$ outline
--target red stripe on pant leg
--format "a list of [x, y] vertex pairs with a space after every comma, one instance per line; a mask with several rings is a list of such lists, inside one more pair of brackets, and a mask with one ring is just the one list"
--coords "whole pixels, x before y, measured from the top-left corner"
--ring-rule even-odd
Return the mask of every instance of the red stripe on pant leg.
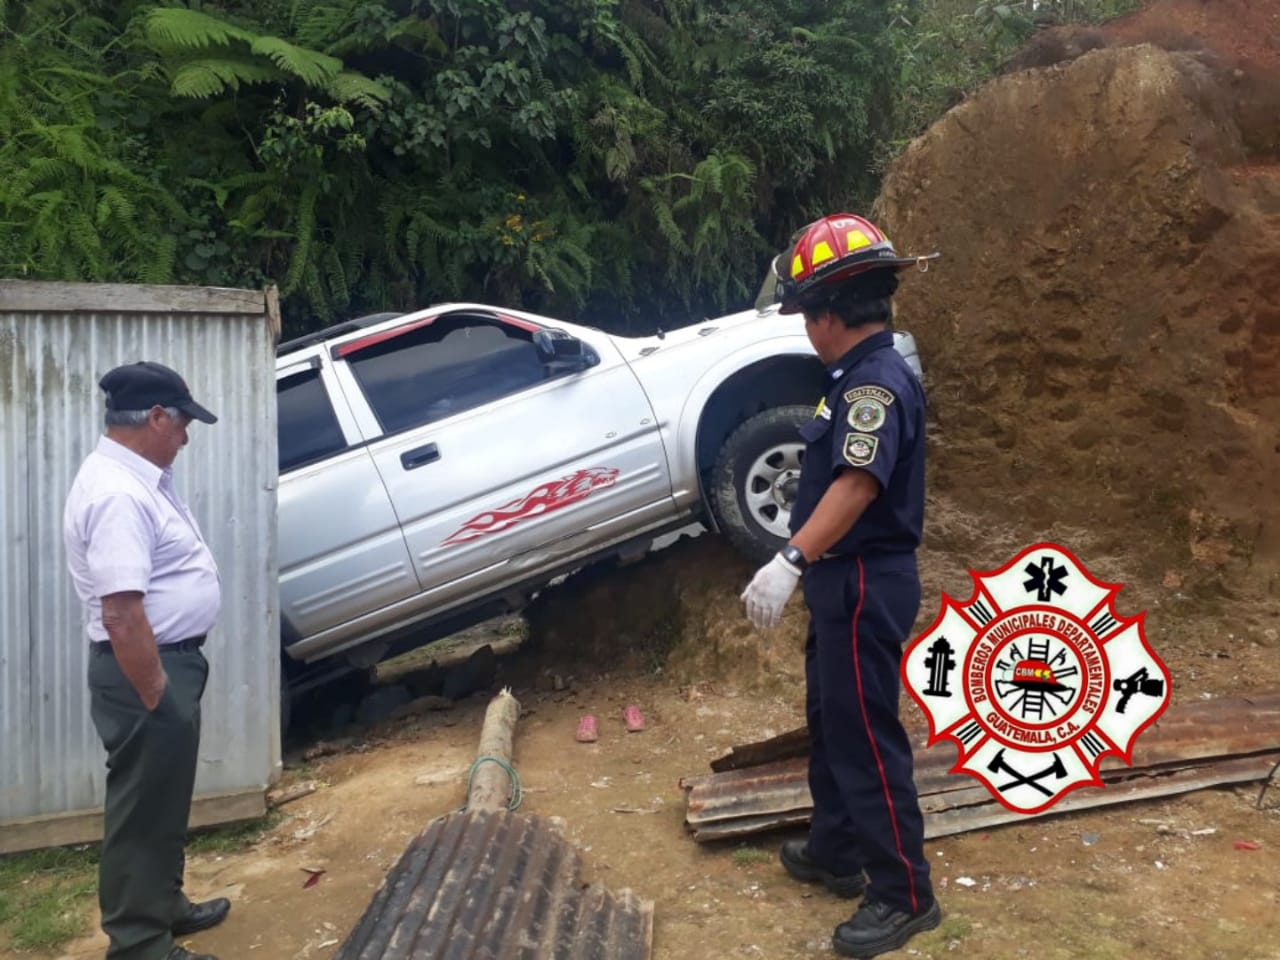
[[864, 722], [864, 726], [871, 745], [883, 788], [898, 855], [903, 864], [907, 869], [911, 902], [911, 911], [914, 915], [918, 910], [913, 868], [903, 852], [889, 785], [876, 740], [874, 736], [867, 712], [863, 690], [858, 652], [858, 625], [864, 597], [864, 570], [862, 560], [858, 556], [858, 599], [852, 623], [852, 651], [859, 702]]

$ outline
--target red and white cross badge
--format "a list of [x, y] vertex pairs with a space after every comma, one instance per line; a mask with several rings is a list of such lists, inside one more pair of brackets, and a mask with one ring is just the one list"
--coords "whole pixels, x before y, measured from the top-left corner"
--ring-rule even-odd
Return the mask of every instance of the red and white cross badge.
[[1070, 551], [1051, 542], [1029, 546], [997, 571], [971, 572], [976, 590], [963, 604], [944, 594], [942, 609], [930, 628], [909, 644], [901, 665], [903, 683], [929, 718], [929, 746], [945, 738], [956, 742], [960, 757], [951, 772], [965, 772], [981, 780], [1000, 803], [1014, 811], [1035, 814], [1079, 786], [1103, 786], [1097, 770], [1103, 757], [1114, 753], [1129, 765], [1137, 736], [1157, 719], [1169, 703], [1171, 682], [1168, 670], [1149, 645], [1143, 633], [1144, 612], [1130, 619], [1118, 616], [1113, 602], [1123, 585], [1095, 580]]

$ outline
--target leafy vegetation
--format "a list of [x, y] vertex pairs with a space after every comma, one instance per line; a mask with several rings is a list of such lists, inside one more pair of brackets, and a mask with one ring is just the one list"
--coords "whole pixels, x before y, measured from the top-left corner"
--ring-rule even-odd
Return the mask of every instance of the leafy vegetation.
[[759, 864], [772, 863], [775, 857], [767, 851], [754, 846], [744, 845], [734, 850], [732, 855], [734, 863], [741, 867], [746, 867]]
[[[54, 848], [0, 857], [0, 949], [7, 947], [20, 951], [51, 951], [88, 932], [93, 901], [97, 893], [99, 848], [96, 844], [73, 847]], [[221, 855], [241, 852], [261, 840], [286, 818], [278, 810], [263, 817], [238, 824], [203, 830], [192, 834], [187, 845], [187, 855]]]
[[97, 849], [92, 847], [53, 849], [0, 857], [0, 936], [7, 936], [9, 946], [17, 950], [50, 950], [87, 931], [90, 908], [97, 884]]
[[319, 0], [124, 0], [0, 0], [0, 276], [280, 287], [290, 333], [357, 313], [453, 299], [489, 300], [567, 315], [617, 330], [645, 330], [748, 305], [769, 260], [799, 225], [836, 208], [866, 208], [896, 150], [982, 81], [1037, 28], [1049, 22], [1092, 21], [1135, 5], [1133, 0], [827, 0]]

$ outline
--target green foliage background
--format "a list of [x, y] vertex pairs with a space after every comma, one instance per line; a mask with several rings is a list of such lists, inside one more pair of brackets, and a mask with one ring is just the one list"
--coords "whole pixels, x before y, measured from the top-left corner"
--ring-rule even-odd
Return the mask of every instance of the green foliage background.
[[887, 163], [904, 144], [987, 77], [1039, 24], [1100, 19], [1134, 7], [1133, 0], [1025, 0], [1009, 4], [959, 0], [340, 0], [233, 0], [156, 3], [142, 0], [0, 0], [0, 277], [281, 287], [288, 333], [297, 333], [360, 313], [462, 299], [516, 305], [625, 332], [644, 332], [749, 305], [771, 257], [804, 222], [837, 209], [866, 209]]

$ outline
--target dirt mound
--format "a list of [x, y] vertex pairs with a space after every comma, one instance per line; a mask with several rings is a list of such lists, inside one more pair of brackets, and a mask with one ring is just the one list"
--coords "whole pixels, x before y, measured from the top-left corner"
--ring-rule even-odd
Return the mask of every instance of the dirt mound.
[[1259, 74], [1248, 76], [1248, 97], [1241, 96], [1242, 73], [1207, 54], [1172, 52], [1144, 45], [1093, 50], [1068, 63], [1006, 75], [954, 109], [911, 146], [890, 172], [876, 210], [902, 249], [942, 249], [945, 257], [928, 277], [908, 279], [900, 296], [901, 315], [921, 343], [934, 415], [931, 488], [936, 497], [1022, 531], [1026, 542], [1071, 528], [1090, 531], [1090, 549], [1124, 558], [1137, 574], [1157, 580], [1168, 575], [1229, 588], [1245, 576], [1268, 587], [1280, 564], [1280, 287], [1280, 168], [1267, 150], [1280, 132], [1280, 113], [1255, 108], [1280, 90]]
[[1160, 0], [1135, 13], [1109, 22], [1099, 27], [1070, 25], [1041, 30], [1001, 68], [1002, 73], [1050, 65], [1075, 58], [1093, 49], [1149, 43], [1168, 51], [1190, 52], [1209, 57], [1221, 65], [1253, 72], [1280, 72], [1280, 8], [1275, 3], [1242, 0]]
[[1208, 50], [1232, 65], [1264, 71], [1280, 71], [1280, 6], [1270, 0], [1160, 0], [1135, 13], [1104, 25], [1101, 30], [1112, 44], [1150, 43], [1168, 50]]
[[793, 691], [803, 684], [804, 612], [799, 602], [790, 604], [778, 629], [763, 635], [752, 630], [739, 597], [755, 568], [720, 537], [704, 536], [683, 541], [625, 567], [596, 566], [583, 571], [543, 594], [528, 608], [529, 644], [543, 659], [576, 666], [584, 676], [607, 671], [661, 673], [676, 684], [715, 682], [726, 687], [762, 691]]

